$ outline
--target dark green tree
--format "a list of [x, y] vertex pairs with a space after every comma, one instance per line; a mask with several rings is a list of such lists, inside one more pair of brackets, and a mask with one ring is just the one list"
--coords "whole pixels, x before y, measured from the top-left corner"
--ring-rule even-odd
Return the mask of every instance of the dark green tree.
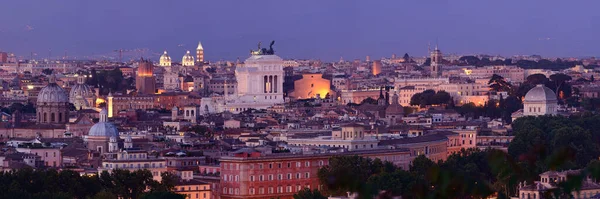
[[183, 199], [187, 198], [183, 195], [172, 192], [148, 192], [150, 193], [146, 193], [141, 196], [140, 199]]
[[301, 190], [295, 194], [293, 196], [294, 199], [327, 199], [327, 197], [326, 197], [320, 193], [317, 189], [311, 190], [307, 188]]
[[[554, 74], [550, 76], [550, 79], [553, 84], [555, 88], [555, 93], [557, 94], [557, 98], [562, 99], [559, 97], [561, 97], [560, 93], [563, 92], [565, 92], [564, 88], [568, 81], [572, 80], [573, 79], [569, 76], [562, 73], [557, 73], [559, 74]], [[569, 95], [570, 97], [570, 93], [569, 91]], [[569, 86], [570, 88], [570, 85], [566, 85]]]
[[535, 74], [529, 75], [526, 79], [526, 80], [525, 84], [534, 85], [541, 84], [545, 84], [550, 80], [543, 74], [541, 74], [537, 73], [539, 74]]
[[379, 104], [376, 102], [378, 101], [370, 97], [369, 97], [365, 99], [359, 104], [364, 104], [366, 103], [375, 105]]
[[501, 92], [509, 92], [511, 89], [512, 85], [505, 80], [502, 76], [495, 74], [494, 73], [488, 83], [489, 86], [492, 91]]

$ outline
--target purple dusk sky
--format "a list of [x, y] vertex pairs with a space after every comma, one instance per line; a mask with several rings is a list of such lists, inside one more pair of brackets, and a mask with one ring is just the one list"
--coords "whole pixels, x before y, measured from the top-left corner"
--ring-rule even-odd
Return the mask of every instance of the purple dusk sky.
[[12, 0], [3, 2], [0, 17], [0, 51], [13, 52], [21, 56], [29, 56], [30, 52], [36, 52], [39, 58], [48, 56], [49, 48], [54, 56], [61, 55], [68, 50], [69, 56], [114, 55], [113, 50], [124, 49], [146, 48], [153, 51], [144, 55], [156, 59], [163, 50], [168, 50], [172, 58], [179, 60], [186, 50], [194, 51], [199, 40], [203, 42], [207, 61], [233, 60], [238, 57], [245, 59], [260, 40], [266, 47], [271, 40], [276, 40], [275, 50], [284, 58], [317, 58], [325, 60], [337, 60], [342, 56], [347, 60], [358, 58], [363, 59], [367, 54], [376, 59], [396, 53], [400, 56], [406, 52], [416, 56], [424, 56], [427, 51], [427, 42], [435, 43], [437, 37], [442, 52], [463, 54], [484, 53], [496, 55], [537, 54], [544, 56], [598, 56], [598, 36], [600, 32], [600, 0], [359, 0], [304, 0], [300, 1], [224, 0], [207, 1], [203, 0], [103, 0], [99, 1], [77, 0]]

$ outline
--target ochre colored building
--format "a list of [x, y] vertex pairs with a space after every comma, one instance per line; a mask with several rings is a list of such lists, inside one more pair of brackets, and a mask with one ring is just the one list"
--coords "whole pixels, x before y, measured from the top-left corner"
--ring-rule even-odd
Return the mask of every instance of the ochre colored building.
[[141, 60], [138, 67], [136, 79], [136, 88], [139, 94], [154, 94], [155, 92], [155, 87], [156, 81], [154, 76], [153, 75], [153, 65], [150, 61], [141, 59]]
[[377, 60], [372, 63], [372, 67], [371, 69], [372, 75], [376, 76], [377, 75], [381, 73], [382, 69], [382, 62], [379, 60]]
[[302, 79], [296, 80], [294, 83], [294, 91], [290, 95], [291, 98], [299, 99], [303, 99], [314, 98], [318, 95], [323, 99], [330, 91], [331, 81], [323, 78], [321, 74], [303, 74]]
[[[220, 158], [221, 164], [221, 177], [219, 189], [214, 192], [222, 199], [237, 198], [272, 198], [291, 199], [295, 193], [305, 188], [314, 189], [322, 189], [317, 175], [318, 169], [328, 164], [328, 160], [333, 156], [342, 154], [338, 153], [327, 153], [300, 155], [296, 154], [286, 155], [271, 155], [261, 156], [261, 154], [251, 149], [242, 149], [248, 151], [239, 151], [232, 157], [229, 156]], [[386, 149], [382, 150], [371, 150], [342, 153], [350, 156], [355, 155], [372, 158], [379, 158], [385, 161], [390, 161], [396, 164], [402, 165], [408, 164], [410, 160], [410, 151], [406, 149]]]

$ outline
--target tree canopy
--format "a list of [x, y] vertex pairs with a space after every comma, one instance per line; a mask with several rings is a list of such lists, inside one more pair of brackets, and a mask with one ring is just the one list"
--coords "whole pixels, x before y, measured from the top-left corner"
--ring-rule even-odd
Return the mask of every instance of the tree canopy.
[[555, 61], [551, 61], [546, 59], [540, 59], [539, 61], [523, 60], [518, 60], [516, 63], [517, 66], [526, 69], [544, 69], [557, 70], [561, 70], [574, 67], [574, 66], [578, 65], [582, 65], [584, 64], [580, 61], [564, 61], [560, 59], [556, 59]]
[[121, 92], [125, 93], [126, 89], [132, 89], [134, 84], [134, 80], [132, 77], [128, 78], [124, 78], [122, 71], [118, 68], [111, 70], [103, 71], [97, 71], [94, 69], [91, 70], [92, 77], [87, 79], [86, 83], [90, 85], [97, 86], [100, 88], [100, 95], [106, 95], [110, 92]]
[[[174, 176], [165, 173], [163, 176], [167, 180], [160, 183], [152, 180], [152, 174], [147, 170], [139, 170], [131, 172], [127, 170], [122, 170], [116, 169], [109, 173], [105, 171], [97, 176], [93, 176], [81, 175], [77, 172], [69, 170], [58, 171], [54, 170], [42, 170], [22, 169], [19, 170], [0, 173], [0, 191], [0, 198], [104, 198], [118, 198], [135, 199], [140, 198], [144, 195], [153, 193], [159, 191], [168, 193], [174, 186], [173, 182]], [[157, 198], [155, 197], [145, 197], [148, 198]], [[171, 192], [170, 195], [175, 194]]]
[[435, 92], [434, 90], [426, 90], [421, 93], [417, 93], [412, 96], [411, 98], [410, 105], [424, 107], [428, 105], [436, 105], [449, 104], [452, 99], [449, 93], [442, 91]]

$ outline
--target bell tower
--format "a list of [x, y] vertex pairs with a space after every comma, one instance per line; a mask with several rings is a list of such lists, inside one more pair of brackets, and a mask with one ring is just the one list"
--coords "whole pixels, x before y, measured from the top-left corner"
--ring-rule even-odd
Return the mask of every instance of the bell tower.
[[204, 52], [203, 47], [201, 43], [200, 41], [196, 50], [196, 57], [197, 55], [196, 59], [198, 64], [202, 65], [204, 62]]
[[436, 77], [436, 78], [441, 76], [442, 69], [441, 66], [443, 58], [442, 52], [439, 50], [437, 45], [436, 44], [435, 50], [431, 52], [430, 58], [431, 62], [430, 61], [431, 71], [431, 77]]

